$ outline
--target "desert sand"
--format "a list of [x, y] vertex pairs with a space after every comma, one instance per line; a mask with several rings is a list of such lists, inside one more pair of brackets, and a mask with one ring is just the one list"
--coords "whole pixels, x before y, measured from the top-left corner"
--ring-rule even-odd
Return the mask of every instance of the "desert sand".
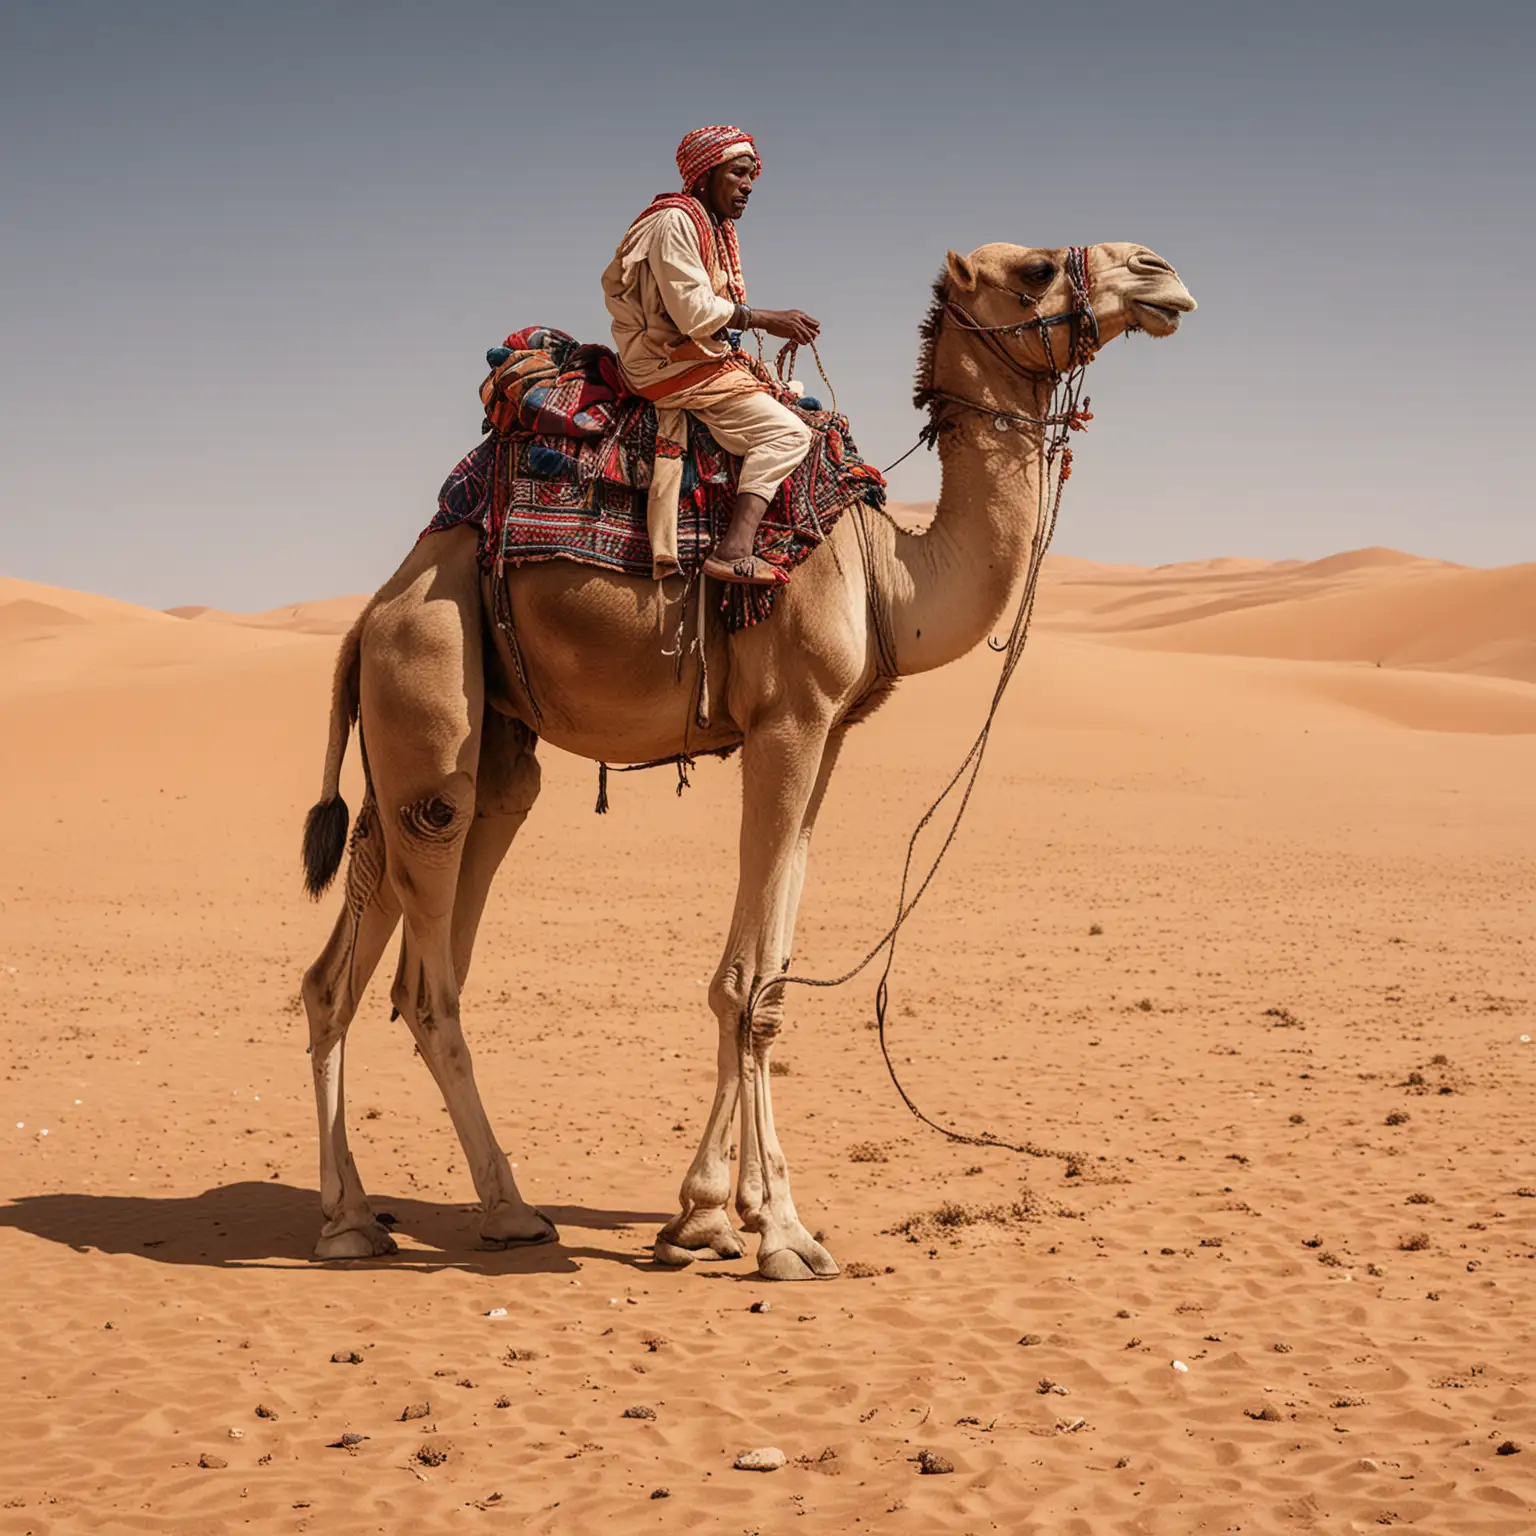
[[[681, 799], [668, 772], [614, 779], [610, 815], [593, 816], [593, 765], [545, 751], [545, 791], [493, 893], [463, 1008], [482, 1088], [525, 1191], [561, 1223], [562, 1245], [515, 1255], [477, 1252], [468, 1176], [433, 1086], [387, 1006], [387, 959], [350, 1034], [351, 1140], [377, 1207], [395, 1215], [402, 1253], [387, 1262], [317, 1266], [314, 1120], [298, 982], [334, 917], [299, 893], [298, 826], [319, 787], [334, 640], [362, 599], [304, 603], [263, 615], [149, 611], [95, 596], [0, 580], [0, 793], [8, 810], [0, 869], [0, 1136], [3, 1140], [0, 1532], [745, 1532], [1164, 1533], [1380, 1530], [1524, 1536], [1536, 1529], [1536, 943], [1529, 924], [1536, 868], [1536, 565], [1478, 571], [1371, 549], [1308, 563], [1216, 560], [1150, 569], [1053, 559], [1034, 632], [949, 865], [902, 940], [892, 986], [890, 1049], [911, 1093], [944, 1123], [1077, 1154], [1074, 1162], [949, 1143], [911, 1118], [887, 1080], [871, 1025], [873, 977], [792, 997], [775, 1096], [800, 1210], [846, 1266], [834, 1283], [773, 1287], [741, 1263], [659, 1272], [648, 1259], [709, 1105], [715, 1042], [704, 993], [730, 909], [736, 765], [704, 762]], [[906, 832], [970, 743], [997, 665], [988, 653], [908, 683], [852, 737], [816, 836], [795, 971], [830, 976], [861, 954], [890, 916]], [[790, 1464], [766, 1475], [732, 1469], [738, 1451], [773, 1445]]]

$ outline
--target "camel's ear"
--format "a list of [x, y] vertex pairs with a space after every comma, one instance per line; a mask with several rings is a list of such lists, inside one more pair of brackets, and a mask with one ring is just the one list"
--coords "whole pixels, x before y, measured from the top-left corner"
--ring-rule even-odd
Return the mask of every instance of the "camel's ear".
[[950, 279], [959, 288], [967, 292], [975, 290], [977, 280], [975, 267], [969, 259], [951, 250], [947, 254], [947, 268]]

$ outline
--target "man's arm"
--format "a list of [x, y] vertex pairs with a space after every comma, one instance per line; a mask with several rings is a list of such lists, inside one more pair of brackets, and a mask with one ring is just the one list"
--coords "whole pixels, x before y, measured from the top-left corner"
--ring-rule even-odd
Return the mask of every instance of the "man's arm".
[[716, 294], [699, 254], [696, 231], [685, 213], [671, 210], [664, 212], [648, 259], [667, 313], [680, 332], [695, 339], [711, 336], [727, 325], [741, 330], [760, 328], [770, 335], [805, 345], [819, 337], [819, 321], [798, 310], [780, 311], [742, 306]]
[[819, 335], [819, 321], [799, 310], [779, 311], [736, 305], [730, 324], [737, 329], [761, 329], [770, 335], [802, 345], [812, 343]]

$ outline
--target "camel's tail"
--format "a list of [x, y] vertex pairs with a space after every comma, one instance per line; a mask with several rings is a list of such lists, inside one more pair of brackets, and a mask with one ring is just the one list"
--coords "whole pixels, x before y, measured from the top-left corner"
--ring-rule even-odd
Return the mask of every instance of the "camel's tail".
[[328, 744], [321, 798], [308, 812], [303, 830], [302, 853], [305, 886], [311, 899], [318, 900], [333, 880], [345, 852], [349, 820], [349, 809], [339, 793], [339, 778], [351, 730], [359, 710], [359, 665], [363, 616], [359, 618], [341, 642], [334, 675]]

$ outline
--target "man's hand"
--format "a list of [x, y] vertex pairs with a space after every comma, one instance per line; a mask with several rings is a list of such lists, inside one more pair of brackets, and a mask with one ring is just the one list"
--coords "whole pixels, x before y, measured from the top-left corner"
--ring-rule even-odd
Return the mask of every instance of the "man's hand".
[[811, 343], [819, 336], [820, 324], [816, 319], [798, 310], [788, 310], [782, 311], [753, 308], [751, 312], [752, 325], [770, 335], [802, 345]]

